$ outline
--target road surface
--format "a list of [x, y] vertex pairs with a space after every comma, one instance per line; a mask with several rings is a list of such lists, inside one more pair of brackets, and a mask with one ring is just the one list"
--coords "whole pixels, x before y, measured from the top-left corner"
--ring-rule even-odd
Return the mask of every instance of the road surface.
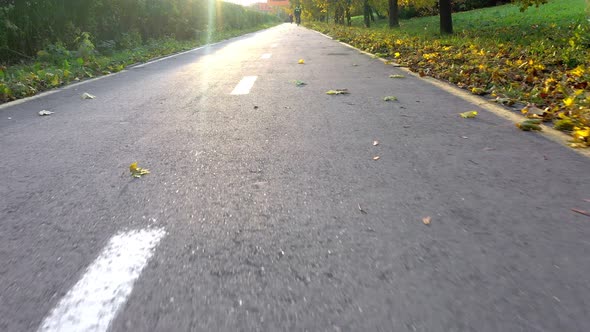
[[[512, 123], [411, 75], [399, 80], [388, 76], [404, 72], [305, 28], [287, 24], [175, 56], [0, 108], [0, 331], [500, 331], [587, 331], [590, 324], [590, 218], [570, 209], [590, 210], [590, 160], [536, 133], [520, 132]], [[135, 161], [152, 172], [138, 179], [131, 178], [128, 166]], [[476, 119], [460, 119], [458, 112], [479, 110]], [[331, 89], [347, 89], [351, 94], [330, 96], [324, 93]], [[83, 92], [97, 96], [94, 100], [81, 100]], [[48, 117], [36, 115], [41, 110], [56, 112]], [[399, 100], [386, 102], [382, 98], [394, 95]]]

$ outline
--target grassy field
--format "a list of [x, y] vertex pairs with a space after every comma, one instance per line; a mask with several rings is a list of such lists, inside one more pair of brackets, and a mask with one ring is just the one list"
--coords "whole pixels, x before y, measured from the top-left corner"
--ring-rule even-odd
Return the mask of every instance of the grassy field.
[[402, 20], [399, 29], [388, 29], [386, 20], [377, 21], [370, 29], [362, 27], [362, 17], [355, 17], [351, 28], [337, 25], [311, 22], [308, 26], [362, 49], [406, 66], [418, 73], [446, 80], [479, 95], [484, 95], [504, 104], [512, 104], [516, 102], [533, 103], [544, 111], [531, 107], [522, 111], [529, 117], [536, 117], [547, 122], [555, 122], [556, 128], [572, 132], [574, 139], [574, 147], [590, 146], [590, 23], [585, 0], [551, 0], [548, 4], [520, 12], [518, 6], [506, 5], [453, 14], [455, 34], [451, 36], [439, 35], [439, 17], [427, 17]]

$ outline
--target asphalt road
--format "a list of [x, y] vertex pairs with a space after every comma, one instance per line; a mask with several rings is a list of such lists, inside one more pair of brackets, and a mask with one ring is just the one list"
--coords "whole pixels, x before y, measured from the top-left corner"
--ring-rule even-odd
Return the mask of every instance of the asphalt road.
[[[287, 24], [139, 67], [0, 109], [0, 331], [37, 331], [88, 272], [117, 234], [142, 230], [166, 232], [149, 251], [126, 293], [118, 289], [122, 302], [112, 317], [104, 320], [112, 331], [589, 331], [590, 320], [590, 218], [570, 209], [590, 210], [590, 160], [538, 134], [518, 131], [513, 124], [415, 77], [391, 79], [389, 74], [403, 74], [400, 70], [305, 28]], [[152, 173], [133, 180], [127, 167], [135, 161]], [[117, 256], [131, 264], [133, 241], [125, 240]], [[231, 92], [246, 76], [256, 76], [253, 86], [236, 95]], [[326, 96], [326, 90], [348, 88], [350, 95]], [[458, 112], [480, 110], [476, 119], [460, 119]], [[90, 284], [108, 274], [113, 265], [87, 279]], [[93, 100], [81, 100], [83, 91], [98, 96]], [[97, 299], [99, 294], [85, 292], [81, 299]], [[36, 115], [42, 108], [56, 113], [43, 117]], [[398, 96], [398, 101], [382, 101], [388, 95]], [[64, 327], [60, 330], [101, 330]], [[294, 79], [308, 84], [299, 88]], [[421, 220], [430, 215], [430, 226]], [[73, 307], [85, 306], [80, 299]]]

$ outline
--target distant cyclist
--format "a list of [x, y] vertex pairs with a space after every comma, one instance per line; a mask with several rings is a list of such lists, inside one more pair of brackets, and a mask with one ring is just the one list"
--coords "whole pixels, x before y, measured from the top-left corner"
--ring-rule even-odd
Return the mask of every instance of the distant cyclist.
[[295, 19], [298, 26], [301, 22], [301, 8], [299, 5], [295, 7], [294, 11]]

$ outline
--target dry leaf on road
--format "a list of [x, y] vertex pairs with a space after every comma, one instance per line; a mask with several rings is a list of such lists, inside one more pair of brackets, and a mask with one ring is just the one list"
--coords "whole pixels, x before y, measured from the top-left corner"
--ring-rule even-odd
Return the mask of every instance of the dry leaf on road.
[[84, 92], [81, 96], [81, 99], [93, 99], [97, 98], [95, 96], [85, 92], [85, 94]]
[[54, 112], [49, 111], [45, 110], [41, 110], [43, 111], [39, 111], [38, 114], [40, 116], [47, 116], [53, 114]]
[[330, 90], [326, 92], [326, 94], [331, 95], [336, 95], [349, 94], [348, 90], [346, 89], [336, 89], [334, 90]]
[[393, 96], [387, 96], [382, 99], [385, 101], [397, 101], [398, 99], [397, 97]]
[[380, 156], [375, 156], [374, 155], [373, 160], [375, 160], [375, 161], [380, 159]]
[[298, 64], [304, 64], [304, 62], [305, 64], [304, 59], [299, 59]]
[[366, 214], [368, 213], [364, 210], [362, 208], [359, 202], [358, 207], [359, 211], [364, 214]]
[[526, 120], [525, 120], [520, 123], [515, 124], [517, 128], [518, 128], [524, 131], [541, 131], [542, 127], [540, 125], [542, 120], [538, 119], [528, 119]]
[[141, 168], [137, 166], [137, 162], [133, 162], [129, 167], [131, 174], [134, 178], [139, 178], [144, 175], [148, 174], [151, 172], [147, 169]]
[[430, 225], [431, 221], [431, 217], [429, 216], [425, 217], [422, 220], [422, 222], [426, 225]]
[[476, 111], [469, 111], [461, 113], [460, 112], [460, 116], [463, 118], [475, 118], [478, 114], [478, 112]]
[[396, 74], [392, 74], [394, 75], [390, 75], [389, 78], [405, 78], [405, 77], [404, 75]]
[[373, 142], [373, 146], [375, 146], [379, 145], [379, 141], [375, 140]]

